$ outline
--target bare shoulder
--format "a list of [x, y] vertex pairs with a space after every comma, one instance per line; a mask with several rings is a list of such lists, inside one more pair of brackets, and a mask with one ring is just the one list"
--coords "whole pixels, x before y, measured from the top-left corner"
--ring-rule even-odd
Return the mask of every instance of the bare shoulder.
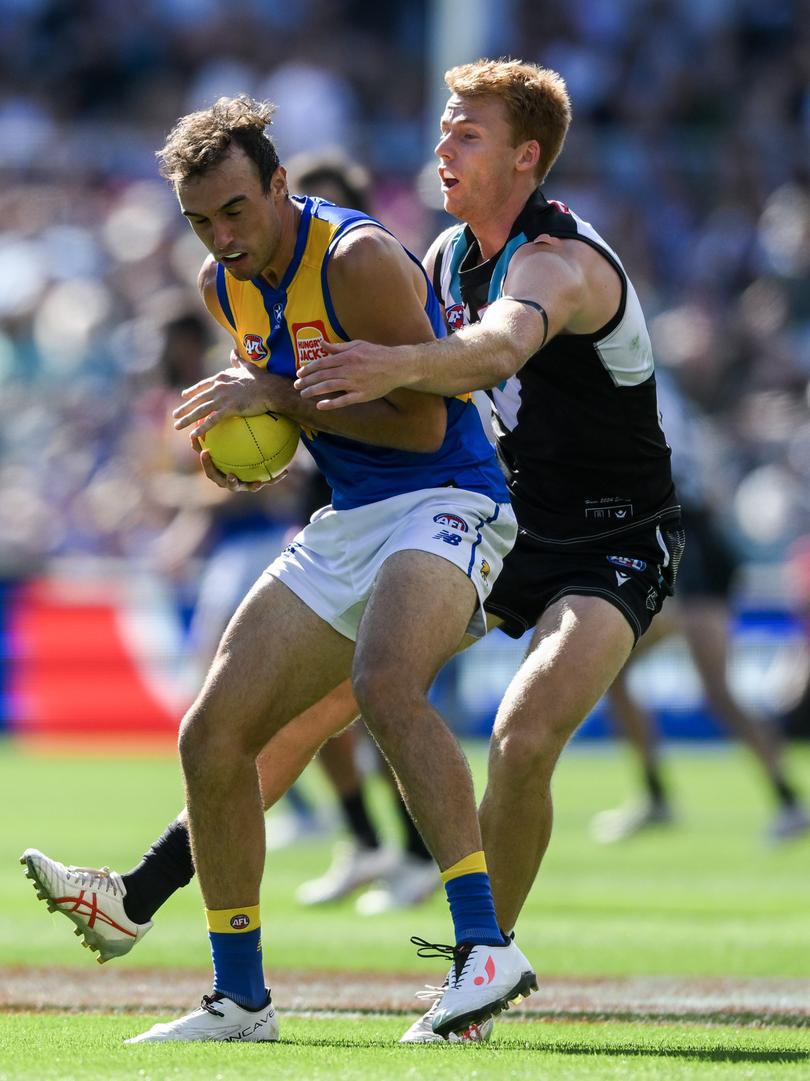
[[609, 261], [590, 245], [579, 240], [542, 235], [521, 246], [511, 261], [504, 289], [513, 296], [534, 300], [543, 306], [547, 313], [554, 332], [592, 333], [607, 323], [617, 310], [621, 299], [622, 283], [616, 270]]
[[510, 262], [505, 283], [505, 291], [517, 295], [539, 300], [541, 296], [564, 295], [566, 308], [575, 304], [586, 288], [587, 278], [586, 267], [577, 249], [586, 248], [584, 244], [555, 237], [542, 236], [531, 242], [524, 243], [515, 253]]
[[588, 246], [576, 240], [542, 234], [536, 238], [521, 245], [515, 253], [510, 263], [510, 269], [534, 268], [538, 273], [546, 273], [555, 268], [560, 272], [580, 273], [583, 265], [583, 255], [587, 255]]
[[218, 264], [212, 255], [208, 255], [202, 265], [197, 278], [197, 286], [204, 300], [212, 290], [216, 291], [216, 277]]
[[377, 274], [407, 271], [412, 264], [402, 246], [393, 236], [377, 226], [371, 225], [354, 228], [339, 240], [331, 257], [329, 267], [330, 283], [333, 277], [339, 279], [348, 274], [354, 281], [359, 277], [373, 280]]
[[424, 308], [427, 296], [427, 283], [420, 266], [411, 258], [396, 239], [379, 227], [364, 226], [353, 230], [340, 240], [328, 264], [327, 281], [336, 312], [343, 328], [350, 338], [360, 338], [387, 345], [403, 344], [427, 340], [434, 336]]

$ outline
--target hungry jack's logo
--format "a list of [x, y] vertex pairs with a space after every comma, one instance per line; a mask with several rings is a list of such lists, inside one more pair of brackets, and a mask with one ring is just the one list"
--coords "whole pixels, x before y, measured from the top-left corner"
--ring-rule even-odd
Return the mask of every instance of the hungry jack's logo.
[[301, 368], [304, 364], [328, 355], [323, 347], [324, 342], [328, 340], [327, 332], [321, 320], [313, 320], [306, 323], [294, 323], [292, 327], [292, 338], [294, 343], [296, 355], [296, 367]]

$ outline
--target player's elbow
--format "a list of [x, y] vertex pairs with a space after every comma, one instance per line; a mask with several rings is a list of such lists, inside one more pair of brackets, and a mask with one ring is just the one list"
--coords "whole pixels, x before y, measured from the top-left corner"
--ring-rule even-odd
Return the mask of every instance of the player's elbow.
[[412, 450], [418, 451], [422, 454], [434, 454], [441, 449], [442, 444], [447, 433], [447, 421], [443, 416], [440, 420], [423, 423], [414, 434], [416, 438]]
[[446, 409], [441, 411], [431, 410], [429, 414], [418, 417], [410, 427], [410, 433], [413, 445], [407, 448], [422, 453], [436, 453], [442, 446], [446, 436]]

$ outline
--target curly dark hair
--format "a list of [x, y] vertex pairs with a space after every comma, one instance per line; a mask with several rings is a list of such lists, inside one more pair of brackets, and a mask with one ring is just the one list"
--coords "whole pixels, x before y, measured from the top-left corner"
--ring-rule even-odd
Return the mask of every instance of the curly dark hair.
[[233, 144], [239, 146], [256, 165], [264, 193], [269, 191], [271, 179], [279, 164], [279, 158], [274, 143], [266, 132], [276, 108], [272, 103], [253, 100], [245, 95], [234, 98], [221, 98], [208, 109], [195, 112], [180, 118], [170, 132], [162, 149], [157, 152], [161, 176], [176, 184], [198, 177], [222, 161]]

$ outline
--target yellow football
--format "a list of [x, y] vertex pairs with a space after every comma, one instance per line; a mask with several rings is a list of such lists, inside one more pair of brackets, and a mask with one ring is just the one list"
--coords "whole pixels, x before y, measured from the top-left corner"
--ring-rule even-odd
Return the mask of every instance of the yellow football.
[[298, 445], [301, 427], [286, 416], [272, 413], [245, 417], [229, 417], [219, 422], [200, 438], [201, 445], [209, 450], [213, 462], [221, 472], [234, 475], [244, 482], [267, 481], [279, 475], [291, 463]]

